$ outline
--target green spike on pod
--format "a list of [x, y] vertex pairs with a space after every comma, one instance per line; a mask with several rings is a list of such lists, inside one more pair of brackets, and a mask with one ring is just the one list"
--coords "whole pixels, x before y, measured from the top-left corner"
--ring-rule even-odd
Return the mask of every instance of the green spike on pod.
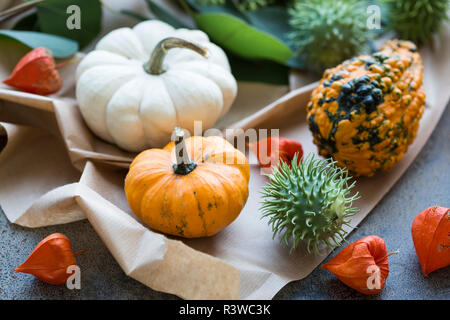
[[[319, 254], [318, 249], [320, 242], [333, 249], [330, 240], [338, 245], [345, 234], [344, 227], [349, 225], [349, 218], [359, 210], [351, 206], [352, 202], [359, 197], [357, 193], [352, 196], [348, 196], [355, 183], [348, 183], [348, 175], [346, 170], [335, 166], [333, 161], [320, 159], [311, 154], [298, 163], [298, 154], [296, 154], [291, 163], [281, 161], [278, 167], [274, 169], [272, 174], [268, 175], [269, 182], [261, 191], [263, 199], [261, 210], [264, 218], [270, 218], [268, 223], [271, 227], [274, 235], [281, 234], [281, 241], [291, 246], [291, 251], [298, 247], [301, 239], [306, 245], [307, 252]], [[329, 190], [325, 192], [314, 192], [314, 190]], [[327, 174], [315, 174], [322, 171]]]
[[347, 59], [360, 53], [366, 48], [368, 41], [371, 37], [366, 25], [367, 16], [365, 10], [364, 1], [350, 0], [341, 1], [331, 0], [300, 0], [295, 2], [294, 6], [288, 10], [290, 16], [289, 23], [292, 29], [289, 35], [293, 46], [298, 49], [299, 56], [307, 61], [308, 67], [314, 71], [319, 72], [336, 65]]
[[382, 1], [388, 5], [388, 13], [389, 27], [395, 30], [402, 39], [409, 40], [418, 43], [429, 43], [432, 34], [438, 31], [445, 21], [450, 19], [447, 14], [450, 9], [450, 0], [417, 0], [413, 1], [409, 0], [384, 0]]

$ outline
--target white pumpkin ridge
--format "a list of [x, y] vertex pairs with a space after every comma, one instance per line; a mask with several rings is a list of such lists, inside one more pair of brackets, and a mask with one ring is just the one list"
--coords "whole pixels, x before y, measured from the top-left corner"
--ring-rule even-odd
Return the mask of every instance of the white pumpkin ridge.
[[[210, 42], [206, 34], [198, 30], [176, 29], [162, 22], [153, 20], [140, 23], [133, 28], [122, 28], [112, 31], [99, 41], [95, 49], [82, 60], [77, 69], [76, 76], [77, 80], [76, 95], [81, 113], [87, 125], [97, 136], [126, 150], [136, 152], [152, 147], [161, 147], [169, 142], [173, 129], [178, 126], [193, 132], [194, 121], [201, 121], [204, 130], [212, 127], [216, 121], [228, 111], [237, 94], [237, 83], [231, 73], [228, 61], [222, 49]], [[192, 43], [193, 48], [171, 48], [163, 51], [163, 57], [160, 74], [150, 74], [144, 70], [159, 42], [166, 38], [177, 38]], [[204, 48], [208, 53], [208, 58], [203, 57], [200, 50], [194, 51], [195, 47]]]

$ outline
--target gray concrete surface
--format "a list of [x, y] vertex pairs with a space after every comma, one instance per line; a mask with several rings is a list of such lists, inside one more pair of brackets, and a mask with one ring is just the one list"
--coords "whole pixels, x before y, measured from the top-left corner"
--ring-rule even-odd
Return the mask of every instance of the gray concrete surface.
[[[414, 162], [389, 193], [350, 236], [348, 240], [352, 242], [371, 234], [375, 234], [385, 239], [388, 249], [392, 251], [399, 249], [401, 253], [390, 258], [390, 272], [385, 289], [379, 294], [372, 296], [365, 296], [347, 287], [326, 270], [316, 269], [305, 279], [288, 284], [276, 295], [274, 299], [450, 299], [450, 267], [433, 272], [426, 279], [422, 276], [412, 241], [410, 230], [413, 219], [422, 210], [433, 205], [450, 206], [450, 109], [448, 106], [432, 136]], [[27, 229], [9, 223], [4, 215], [0, 212], [0, 299], [177, 299], [177, 297], [154, 291], [125, 275], [95, 232], [87, 221], [83, 221], [66, 225], [48, 227], [37, 229]], [[13, 273], [13, 268], [23, 262], [34, 247], [43, 237], [55, 232], [65, 233], [72, 241], [74, 251], [88, 249], [87, 253], [77, 256], [77, 262], [82, 268], [82, 290], [70, 290], [63, 286], [54, 286], [43, 283], [30, 275]], [[339, 249], [331, 255], [327, 261], [337, 253]]]

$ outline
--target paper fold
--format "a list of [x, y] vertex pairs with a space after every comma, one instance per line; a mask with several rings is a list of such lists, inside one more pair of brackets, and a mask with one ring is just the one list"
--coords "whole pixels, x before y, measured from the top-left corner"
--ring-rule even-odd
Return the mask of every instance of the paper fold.
[[[132, 214], [125, 197], [123, 185], [126, 169], [134, 156], [95, 137], [86, 126], [79, 112], [73, 95], [74, 81], [73, 73], [69, 70], [63, 74], [65, 90], [57, 96], [42, 97], [13, 90], [4, 86], [0, 90], [0, 134], [7, 142], [0, 155], [0, 203], [9, 221], [27, 227], [34, 227], [71, 222], [87, 218], [126, 274], [156, 290], [171, 293], [187, 299], [271, 299], [287, 282], [305, 277], [330, 253], [326, 250], [321, 257], [309, 255], [301, 248], [291, 255], [288, 248], [273, 239], [270, 228], [260, 214], [260, 189], [267, 179], [261, 175], [255, 160], [251, 160], [250, 197], [240, 216], [226, 229], [213, 237], [200, 239], [177, 239], [164, 236], [147, 228]], [[360, 178], [355, 189], [363, 196], [356, 204], [361, 210], [351, 221], [356, 227], [401, 176], [425, 144], [449, 100], [450, 75], [450, 28], [447, 28], [433, 46], [421, 50], [425, 67], [424, 84], [427, 95], [427, 107], [422, 118], [417, 138], [403, 158], [391, 172], [378, 174], [370, 179]], [[238, 99], [228, 115], [218, 123], [219, 128], [278, 128], [282, 136], [300, 141], [305, 152], [316, 152], [306, 121], [305, 107], [314, 84], [295, 90], [282, 97], [288, 88], [244, 83], [240, 83]], [[2, 65], [2, 54], [13, 54], [2, 51], [0, 55], [0, 78], [4, 78], [9, 65]], [[265, 93], [255, 100], [255, 93], [262, 89]]]

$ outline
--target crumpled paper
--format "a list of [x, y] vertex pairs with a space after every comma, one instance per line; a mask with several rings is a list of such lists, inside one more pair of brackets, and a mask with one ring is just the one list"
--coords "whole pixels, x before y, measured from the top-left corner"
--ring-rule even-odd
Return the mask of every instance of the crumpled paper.
[[[289, 255], [289, 249], [272, 238], [272, 233], [266, 221], [261, 220], [259, 190], [268, 181], [261, 174], [254, 155], [250, 154], [251, 172], [249, 200], [239, 217], [227, 228], [213, 237], [200, 239], [180, 239], [163, 235], [148, 229], [131, 213], [122, 187], [127, 167], [134, 156], [96, 138], [84, 124], [74, 98], [74, 64], [61, 70], [65, 87], [56, 95], [47, 98], [17, 91], [0, 84], [0, 135], [8, 141], [0, 154], [0, 203], [9, 221], [30, 228], [71, 222], [87, 218], [127, 275], [156, 290], [174, 294], [186, 299], [270, 299], [288, 282], [306, 277], [329, 254], [327, 250], [320, 256], [308, 255], [303, 247]], [[449, 99], [450, 75], [450, 27], [428, 47], [421, 50], [425, 69], [424, 84], [427, 95], [427, 106], [420, 124], [418, 135], [401, 162], [391, 172], [378, 174], [372, 178], [360, 178], [355, 188], [363, 197], [354, 204], [361, 210], [351, 221], [355, 227], [389, 190], [411, 163], [425, 143], [438, 121]], [[317, 151], [305, 120], [306, 114], [305, 107], [315, 83], [287, 92], [287, 88], [255, 83], [240, 83], [238, 97], [229, 114], [217, 124], [218, 128], [279, 128], [281, 135], [302, 142], [305, 153]], [[0, 52], [0, 78], [4, 79], [22, 55], [24, 48], [14, 46]]]

